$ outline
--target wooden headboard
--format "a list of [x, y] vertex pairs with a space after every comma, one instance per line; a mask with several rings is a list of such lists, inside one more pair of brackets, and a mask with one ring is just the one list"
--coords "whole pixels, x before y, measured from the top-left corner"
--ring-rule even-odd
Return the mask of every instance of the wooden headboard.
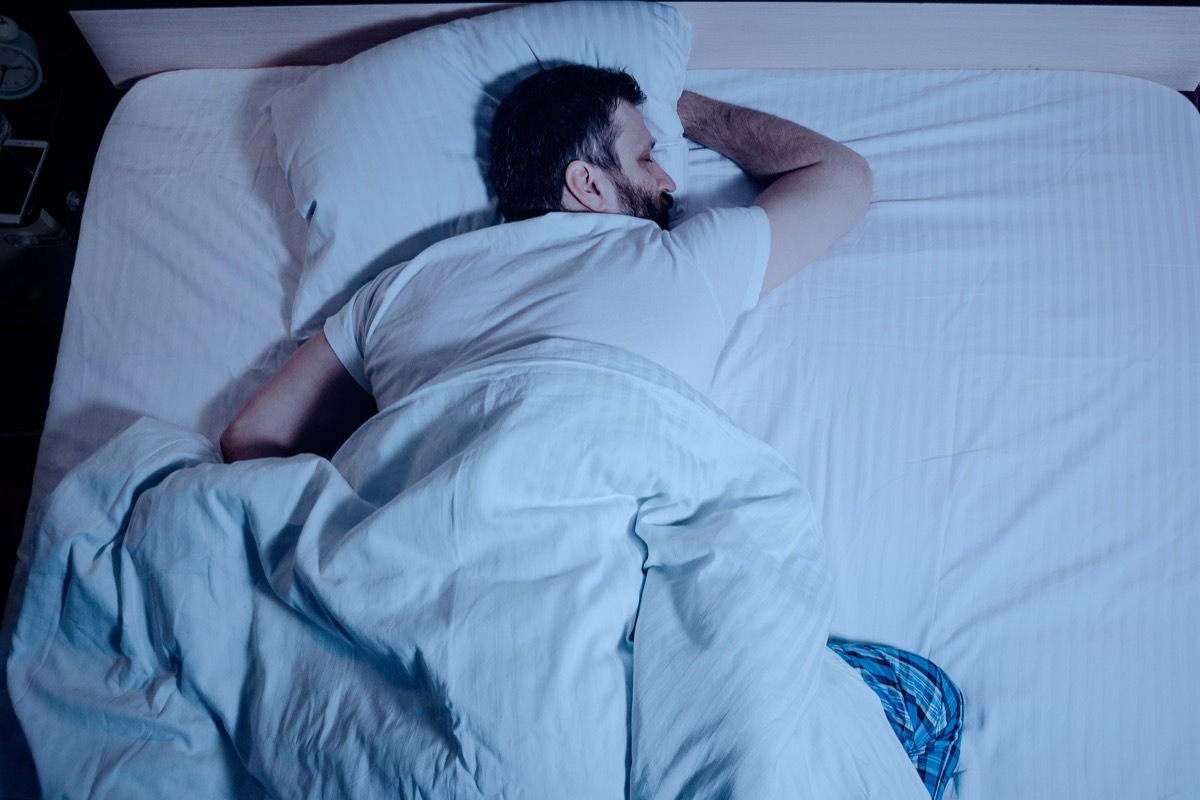
[[[1056, 69], [1112, 72], [1150, 79], [1179, 90], [1193, 90], [1200, 84], [1200, 8], [1184, 6], [986, 4], [963, 3], [674, 2], [695, 28], [691, 68], [755, 67], [764, 68], [804, 68]], [[403, 3], [399, 4], [151, 8], [79, 8], [70, 12], [115, 86], [128, 86], [141, 77], [167, 70], [206, 67], [248, 67], [336, 63], [374, 45], [425, 26], [500, 9], [514, 3]]]

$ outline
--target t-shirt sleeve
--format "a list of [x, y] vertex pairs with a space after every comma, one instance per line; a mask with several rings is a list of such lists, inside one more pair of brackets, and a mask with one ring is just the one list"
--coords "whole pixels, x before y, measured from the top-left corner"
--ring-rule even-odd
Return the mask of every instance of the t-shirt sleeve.
[[355, 292], [345, 306], [326, 320], [323, 329], [330, 346], [345, 368], [364, 390], [374, 395], [367, 367], [367, 342], [377, 316], [386, 302], [389, 289], [408, 262], [404, 262], [386, 270]]
[[728, 330], [739, 314], [755, 306], [760, 296], [770, 250], [770, 225], [765, 211], [755, 206], [747, 207], [706, 209], [677, 227], [672, 233], [677, 245], [703, 274]]
[[330, 347], [347, 371], [364, 390], [372, 392], [366, 376], [363, 349], [359, 332], [365, 328], [361, 319], [363, 307], [370, 304], [362, 301], [362, 296], [367, 287], [362, 287], [342, 309], [325, 320], [323, 330]]

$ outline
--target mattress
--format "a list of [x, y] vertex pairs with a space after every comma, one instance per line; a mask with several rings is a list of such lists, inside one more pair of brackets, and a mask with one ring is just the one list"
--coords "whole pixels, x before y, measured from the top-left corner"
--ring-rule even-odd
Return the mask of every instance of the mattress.
[[[1075, 72], [710, 70], [689, 72], [688, 89], [795, 119], [856, 149], [873, 165], [876, 191], [867, 218], [823, 256], [741, 318], [720, 360], [710, 396], [737, 424], [774, 447], [798, 471], [815, 501], [834, 569], [835, 635], [896, 645], [931, 657], [955, 679], [967, 700], [963, 750], [951, 796], [963, 798], [1168, 798], [1200, 795], [1194, 728], [1200, 709], [1189, 668], [1200, 660], [1200, 314], [1200, 115], [1175, 92], [1135, 78]], [[142, 415], [185, 426], [215, 440], [237, 409], [293, 349], [286, 320], [304, 251], [305, 223], [294, 211], [261, 107], [274, 91], [309, 74], [306, 68], [169, 73], [137, 83], [114, 114], [96, 160], [34, 487], [35, 505], [72, 466]], [[696, 147], [689, 154], [684, 212], [751, 201], [757, 189], [728, 160]], [[5, 615], [10, 631], [22, 582], [17, 580]]]

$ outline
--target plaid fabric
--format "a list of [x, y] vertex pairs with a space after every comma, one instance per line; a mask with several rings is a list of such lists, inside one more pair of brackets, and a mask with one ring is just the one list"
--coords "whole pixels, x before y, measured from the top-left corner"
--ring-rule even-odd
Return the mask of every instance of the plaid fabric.
[[943, 670], [928, 660], [913, 653], [882, 645], [857, 642], [831, 642], [829, 646], [860, 673], [867, 684], [880, 698], [890, 723], [920, 775], [933, 800], [940, 800], [958, 761], [962, 721], [963, 699], [960, 691]]

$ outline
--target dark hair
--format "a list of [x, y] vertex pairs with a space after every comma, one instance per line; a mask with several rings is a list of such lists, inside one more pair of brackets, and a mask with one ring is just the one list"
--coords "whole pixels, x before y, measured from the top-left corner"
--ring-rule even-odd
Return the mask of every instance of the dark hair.
[[613, 147], [617, 133], [611, 117], [622, 99], [637, 107], [646, 99], [636, 81], [626, 72], [578, 65], [568, 65], [540, 71], [522, 81], [502, 100], [492, 123], [489, 176], [498, 198], [500, 211], [508, 221], [526, 219], [560, 209], [566, 166], [573, 160], [583, 160], [607, 171], [619, 167]]

